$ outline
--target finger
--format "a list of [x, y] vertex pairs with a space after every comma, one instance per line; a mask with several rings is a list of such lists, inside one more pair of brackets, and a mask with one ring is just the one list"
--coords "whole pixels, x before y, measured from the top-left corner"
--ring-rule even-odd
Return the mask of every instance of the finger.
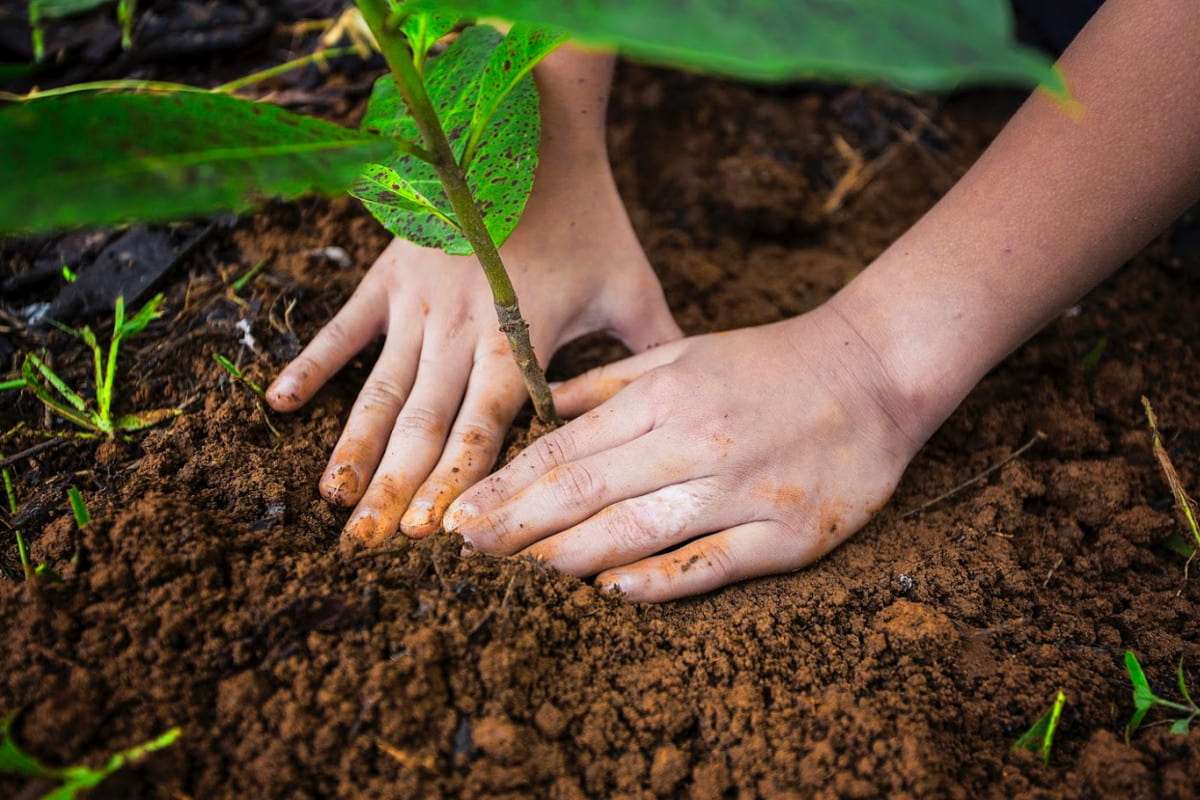
[[381, 459], [390, 432], [413, 384], [421, 346], [421, 331], [402, 323], [393, 325], [378, 359], [356, 400], [340, 437], [331, 455], [319, 485], [320, 492], [329, 502], [344, 506], [351, 506], [358, 502]]
[[451, 504], [442, 522], [447, 531], [455, 531], [465, 521], [489, 512], [550, 471], [566, 463], [625, 444], [648, 432], [653, 424], [653, 417], [645, 403], [637, 403], [635, 395], [620, 398], [540, 438], [524, 450], [501, 470], [474, 485]]
[[289, 363], [266, 391], [265, 398], [272, 408], [281, 412], [294, 411], [306, 403], [325, 382], [371, 341], [383, 332], [387, 316], [386, 295], [363, 282], [341, 309], [317, 334], [300, 355]]
[[554, 389], [554, 398], [558, 411], [565, 417], [576, 417], [606, 402], [624, 388], [647, 372], [674, 361], [684, 350], [686, 340], [679, 340], [646, 351], [632, 357], [596, 368], [561, 384]]
[[794, 570], [816, 558], [817, 552], [807, 552], [797, 546], [794, 534], [776, 522], [752, 522], [704, 537], [667, 554], [647, 558], [630, 565], [602, 572], [596, 579], [596, 585], [620, 590], [628, 599], [641, 602], [661, 602], [707, 592], [744, 579]]
[[509, 555], [547, 536], [563, 531], [616, 502], [657, 490], [668, 485], [703, 476], [695, 473], [704, 467], [680, 452], [671, 432], [658, 430], [615, 448], [558, 466], [499, 506], [484, 514], [460, 521], [455, 529], [469, 544], [488, 553]]
[[345, 527], [344, 534], [349, 538], [368, 545], [377, 544], [396, 532], [403, 514], [417, 489], [430, 473], [443, 449], [450, 424], [462, 398], [472, 361], [470, 349], [447, 342], [442, 336], [426, 337], [414, 387], [395, 422], [378, 470]]
[[515, 369], [511, 358], [487, 354], [476, 363], [470, 377], [462, 406], [449, 437], [448, 443], [434, 471], [417, 492], [401, 520], [401, 530], [409, 537], [420, 538], [436, 531], [448, 506], [468, 487], [485, 477], [495, 463], [501, 448], [505, 432], [527, 397], [519, 372]]
[[586, 577], [610, 568], [628, 565], [702, 534], [736, 525], [746, 520], [747, 513], [729, 500], [714, 477], [671, 485], [650, 493], [616, 503], [568, 530], [533, 544], [519, 554], [534, 557], [565, 573], [579, 577]]

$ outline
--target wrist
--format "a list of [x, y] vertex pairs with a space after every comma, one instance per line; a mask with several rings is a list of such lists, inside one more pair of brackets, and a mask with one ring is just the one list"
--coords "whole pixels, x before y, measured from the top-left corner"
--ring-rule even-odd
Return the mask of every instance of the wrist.
[[880, 404], [917, 448], [925, 442], [957, 407], [992, 364], [977, 352], [971, 352], [967, 337], [961, 336], [959, 326], [972, 317], [962, 309], [952, 310], [953, 300], [940, 294], [896, 290], [896, 279], [868, 280], [865, 272], [821, 307], [838, 320], [850, 336], [854, 336], [872, 365], [872, 382]]

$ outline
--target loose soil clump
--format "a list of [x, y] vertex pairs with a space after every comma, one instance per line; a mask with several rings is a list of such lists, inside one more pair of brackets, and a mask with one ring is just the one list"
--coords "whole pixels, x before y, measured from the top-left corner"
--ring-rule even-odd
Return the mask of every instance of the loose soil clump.
[[[330, 317], [386, 242], [384, 231], [348, 201], [278, 204], [209, 235], [166, 279], [167, 313], [122, 354], [120, 402], [132, 408], [184, 405], [187, 414], [131, 444], [65, 442], [16, 463], [20, 518], [34, 555], [63, 574], [63, 585], [25, 585], [6, 540], [0, 584], [0, 711], [21, 710], [16, 732], [25, 748], [51, 763], [99, 762], [109, 753], [182, 725], [180, 742], [104, 783], [94, 797], [970, 797], [1196, 797], [1200, 780], [1200, 735], [1172, 736], [1161, 726], [1121, 739], [1132, 705], [1121, 652], [1136, 649], [1154, 686], [1169, 692], [1177, 659], [1200, 665], [1200, 587], [1163, 543], [1179, 526], [1151, 451], [1138, 397], [1149, 394], [1185, 486], [1200, 487], [1200, 219], [1188, 216], [1109, 282], [991, 373], [916, 459], [889, 506], [863, 531], [813, 568], [661, 607], [636, 606], [529, 561], [461, 555], [459, 540], [445, 534], [371, 551], [340, 549], [337, 535], [346, 514], [320, 500], [315, 485], [374, 353], [353, 363], [301, 413], [271, 419], [283, 436], [276, 441], [250, 392], [230, 382], [210, 356], [221, 351], [263, 383]], [[831, 295], [927, 209], [972, 162], [1015, 105], [1010, 95], [977, 94], [938, 104], [884, 93], [804, 87], [776, 92], [626, 66], [619, 75], [609, 138], [623, 196], [680, 323], [691, 334], [773, 321], [811, 309]], [[1068, 699], [1049, 767], [1010, 746], [1063, 689]], [[6, 341], [17, 350], [45, 344], [61, 373], [85, 381], [87, 355], [65, 335], [12, 332]], [[572, 346], [553, 365], [559, 378], [621, 355], [619, 346], [596, 336]], [[912, 510], [1006, 457], [1040, 430], [1046, 438], [986, 479], [914, 515]], [[0, 426], [46, 426], [36, 400], [6, 396]], [[2, 254], [9, 275], [25, 272], [49, 243], [10, 243]], [[77, 532], [62, 496], [69, 483], [84, 490], [95, 522]], [[227, 282], [264, 258], [269, 266], [239, 303], [227, 296]], [[33, 796], [38, 788], [0, 778], [0, 796]], [[846, 179], [857, 158], [873, 165], [866, 180]], [[42, 298], [37, 286], [14, 294], [11, 307]], [[36, 441], [18, 437], [3, 445], [7, 454]]]

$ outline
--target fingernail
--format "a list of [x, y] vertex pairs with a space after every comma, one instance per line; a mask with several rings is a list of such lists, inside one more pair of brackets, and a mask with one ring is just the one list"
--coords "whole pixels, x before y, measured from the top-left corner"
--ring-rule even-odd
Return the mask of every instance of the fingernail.
[[565, 381], [548, 381], [548, 386], [552, 391], [557, 389], [565, 383]]
[[460, 503], [456, 501], [448, 509], [443, 518], [443, 528], [448, 532], [457, 532], [460, 527], [474, 517], [478, 516], [479, 512], [476, 507], [468, 503]]
[[610, 593], [628, 594], [628, 585], [629, 581], [627, 576], [622, 574], [611, 574], [597, 579], [597, 587], [601, 592]]
[[428, 530], [431, 522], [432, 503], [427, 500], [419, 499], [413, 501], [401, 519], [401, 528], [405, 535], [412, 537], [427, 535], [433, 531]]
[[368, 545], [372, 543], [376, 536], [376, 519], [374, 514], [368, 511], [354, 514], [347, 522], [343, 530], [343, 535], [354, 539]]
[[326, 477], [322, 482], [320, 488], [322, 494], [328, 501], [340, 505], [349, 505], [357, 500], [360, 482], [357, 471], [353, 466], [346, 464], [338, 464], [328, 470]]
[[284, 374], [277, 378], [271, 385], [268, 390], [268, 394], [272, 395], [279, 399], [291, 402], [299, 402], [299, 383], [295, 378], [288, 374]]

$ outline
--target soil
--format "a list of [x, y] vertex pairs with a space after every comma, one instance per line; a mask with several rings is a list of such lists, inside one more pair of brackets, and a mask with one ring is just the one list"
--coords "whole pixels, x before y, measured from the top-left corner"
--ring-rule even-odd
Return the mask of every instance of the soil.
[[[1200, 733], [1177, 737], [1158, 725], [1122, 740], [1132, 701], [1121, 653], [1136, 650], [1156, 690], [1173, 698], [1175, 663], [1200, 664], [1200, 585], [1163, 541], [1182, 530], [1152, 453], [1139, 398], [1150, 395], [1184, 486], [1200, 485], [1200, 219], [1186, 219], [988, 376], [914, 461], [893, 500], [866, 529], [813, 568], [665, 606], [636, 606], [528, 561], [461, 555], [459, 541], [443, 535], [366, 552], [338, 549], [343, 512], [320, 500], [315, 483], [374, 354], [354, 362], [300, 414], [270, 418], [283, 436], [276, 442], [252, 396], [211, 362], [214, 350], [239, 361], [250, 377], [265, 382], [334, 311], [387, 241], [380, 227], [350, 200], [277, 204], [210, 235], [161, 282], [168, 312], [122, 354], [122, 411], [181, 404], [188, 413], [131, 444], [66, 441], [15, 462], [20, 527], [63, 584], [23, 584], [7, 533], [0, 582], [0, 710], [21, 712], [14, 729], [22, 745], [50, 763], [101, 763], [112, 752], [181, 725], [183, 738], [95, 790], [98, 798], [337, 797], [1194, 797], [1200, 794]], [[622, 193], [679, 321], [691, 333], [769, 322], [815, 307], [863, 267], [953, 184], [1016, 106], [1010, 94], [972, 94], [939, 101], [854, 89], [759, 89], [624, 65], [611, 111], [610, 142]], [[66, 377], [86, 387], [89, 363], [74, 339], [8, 323], [11, 350], [44, 346]], [[32, 397], [5, 395], [0, 412], [5, 454], [39, 443], [29, 431], [51, 426]], [[1010, 746], [1063, 689], [1068, 699], [1049, 765]], [[558, 357], [553, 373], [567, 376], [622, 354], [616, 343], [592, 337]], [[8, 242], [0, 256], [5, 276], [24, 274], [54, 242]], [[986, 478], [915, 514], [907, 514], [1006, 457], [1041, 431], [1046, 438]], [[62, 496], [67, 484], [82, 488], [95, 521], [77, 533]], [[263, 258], [269, 266], [237, 303], [225, 284]], [[43, 284], [5, 297], [6, 313], [54, 293]], [[34, 797], [48, 787], [0, 778], [0, 796]], [[858, 156], [869, 167], [859, 181], [841, 181]], [[362, 93], [337, 94], [352, 116]]]

